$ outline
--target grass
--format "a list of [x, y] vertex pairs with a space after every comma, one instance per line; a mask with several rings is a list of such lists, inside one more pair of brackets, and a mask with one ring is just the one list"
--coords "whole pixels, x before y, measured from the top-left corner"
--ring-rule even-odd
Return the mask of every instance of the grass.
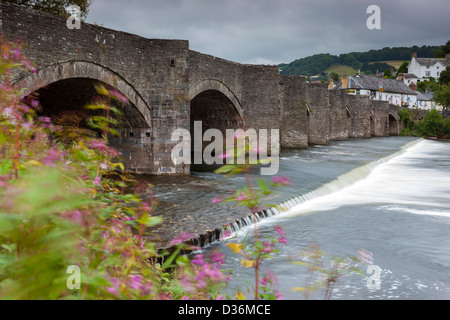
[[340, 76], [346, 75], [350, 75], [352, 76], [356, 74], [359, 71], [349, 66], [344, 65], [340, 64], [336, 64], [332, 66], [325, 70], [325, 73], [329, 74], [332, 72], [334, 72]]
[[[375, 61], [381, 63], [385, 63], [390, 65], [396, 68], [397, 69], [401, 66], [404, 61], [405, 60], [389, 60], [385, 61]], [[371, 64], [376, 63], [374, 62], [369, 62], [369, 64]]]

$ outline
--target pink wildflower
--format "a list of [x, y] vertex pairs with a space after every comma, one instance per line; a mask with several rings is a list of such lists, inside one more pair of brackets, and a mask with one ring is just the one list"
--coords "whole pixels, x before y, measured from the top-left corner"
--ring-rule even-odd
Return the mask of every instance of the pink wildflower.
[[225, 262], [225, 258], [224, 260], [225, 255], [223, 253], [215, 251], [214, 250], [211, 254], [211, 261], [219, 265], [223, 265]]
[[197, 265], [203, 265], [205, 263], [204, 260], [204, 256], [203, 254], [199, 254], [195, 256], [194, 259], [191, 260], [191, 263]]
[[101, 178], [99, 177], [95, 177], [95, 179], [93, 181], [94, 185], [95, 185], [99, 186], [100, 184]]
[[282, 236], [277, 240], [281, 243], [287, 244], [288, 243], [286, 238], [283, 236]]
[[229, 237], [231, 235], [231, 231], [227, 229], [225, 230], [224, 230], [222, 235], [222, 239]]
[[131, 278], [131, 282], [130, 286], [134, 289], [137, 290], [141, 290], [143, 288], [143, 284], [142, 283], [143, 277], [139, 275], [132, 275]]
[[274, 227], [275, 231], [280, 235], [284, 235], [285, 233], [283, 229], [279, 226], [278, 225]]
[[213, 203], [221, 203], [223, 201], [223, 197], [218, 197], [220, 196], [216, 197], [210, 202]]
[[245, 194], [246, 193], [241, 192], [237, 198], [236, 200], [238, 201], [242, 201], [247, 199], [247, 198]]
[[129, 101], [128, 100], [124, 95], [117, 91], [113, 89], [109, 91], [109, 93], [112, 97], [121, 102], [125, 104]]
[[193, 238], [195, 234], [191, 233], [182, 232], [182, 233], [174, 238], [170, 243], [171, 246], [179, 244], [184, 242], [188, 240]]
[[36, 109], [37, 108], [39, 107], [39, 101], [36, 99], [31, 99], [31, 103], [32, 107]]
[[55, 162], [60, 161], [62, 156], [63, 156], [57, 149], [53, 148], [48, 151], [46, 156], [43, 160], [43, 163], [48, 166], [51, 167], [56, 167]]
[[282, 177], [274, 176], [272, 180], [272, 183], [278, 185], [282, 185], [287, 186], [291, 185], [291, 179], [288, 177]]
[[267, 253], [268, 253], [272, 252], [273, 248], [272, 244], [268, 242], [264, 242], [263, 245], [263, 247], [262, 252]]

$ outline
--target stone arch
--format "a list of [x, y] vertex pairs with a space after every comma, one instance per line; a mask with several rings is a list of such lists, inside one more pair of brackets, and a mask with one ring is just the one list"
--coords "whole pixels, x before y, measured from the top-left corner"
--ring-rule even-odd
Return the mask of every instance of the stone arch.
[[400, 120], [399, 116], [392, 113], [389, 113], [388, 117], [389, 125], [389, 135], [399, 135], [400, 133]]
[[389, 116], [390, 116], [397, 121], [400, 121], [400, 115], [399, 117], [398, 113], [393, 112], [389, 112]]
[[98, 80], [110, 85], [116, 88], [129, 99], [129, 100], [139, 111], [149, 126], [151, 122], [151, 117], [150, 108], [140, 94], [131, 84], [118, 74], [103, 66], [92, 62], [82, 61], [66, 61], [68, 62], [57, 63], [49, 65], [40, 69], [35, 73], [29, 74], [15, 83], [23, 88], [23, 94], [27, 95], [43, 87], [59, 81], [74, 78], [86, 78]]
[[239, 100], [232, 90], [222, 82], [214, 79], [206, 79], [195, 84], [190, 87], [189, 93], [189, 97], [191, 100], [201, 93], [206, 91], [213, 90], [221, 92], [225, 96], [229, 99], [235, 108], [241, 119], [241, 121], [244, 117], [244, 110]]

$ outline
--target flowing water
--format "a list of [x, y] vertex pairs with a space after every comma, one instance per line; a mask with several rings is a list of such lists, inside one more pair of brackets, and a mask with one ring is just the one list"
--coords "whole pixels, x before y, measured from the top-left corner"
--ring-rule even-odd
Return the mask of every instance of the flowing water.
[[[387, 137], [364, 140], [354, 139], [282, 154], [279, 175], [292, 177], [293, 185], [268, 201], [280, 204], [277, 209], [267, 210], [257, 225], [260, 237], [276, 235], [273, 227], [279, 225], [284, 229], [288, 244], [281, 244], [277, 246], [280, 251], [276, 259], [263, 261], [262, 269], [271, 269], [278, 277], [278, 288], [286, 299], [303, 299], [303, 293], [292, 290], [292, 287], [304, 287], [309, 275], [307, 268], [290, 263], [300, 252], [309, 248], [311, 244], [318, 244], [327, 257], [356, 255], [359, 247], [372, 253], [371, 270], [365, 266], [361, 268], [362, 274], [343, 276], [334, 288], [331, 299], [450, 299], [450, 143], [406, 137]], [[197, 173], [187, 179], [191, 183], [210, 186], [202, 192], [194, 188], [185, 188], [174, 195], [173, 201], [186, 204], [192, 213], [211, 212], [215, 215], [236, 218], [241, 209], [210, 204], [211, 199], [233, 186], [243, 185], [242, 177], [225, 179], [212, 173]], [[254, 226], [235, 223], [233, 238], [213, 242], [201, 250], [207, 253], [212, 250], [219, 250], [226, 254], [225, 268], [233, 270], [233, 279], [230, 284], [230, 290], [240, 289], [245, 292], [246, 287], [254, 285], [254, 270], [240, 265], [240, 256], [231, 252], [225, 244], [242, 240], [246, 236], [252, 237]], [[323, 298], [323, 291], [312, 293], [311, 298]]]

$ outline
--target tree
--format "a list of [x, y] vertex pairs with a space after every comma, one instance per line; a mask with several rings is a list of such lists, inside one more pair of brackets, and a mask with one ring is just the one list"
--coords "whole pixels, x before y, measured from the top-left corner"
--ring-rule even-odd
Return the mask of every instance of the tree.
[[71, 15], [65, 9], [71, 5], [76, 5], [80, 8], [81, 14], [81, 19], [84, 20], [87, 16], [89, 7], [94, 0], [4, 0], [7, 2], [24, 6], [38, 10], [48, 13], [65, 17], [69, 17]]
[[439, 83], [441, 84], [445, 84], [450, 85], [450, 67], [446, 67], [446, 70], [441, 72], [439, 79]]
[[445, 45], [440, 48], [436, 50], [432, 50], [434, 51], [434, 58], [444, 58], [447, 53], [450, 53], [450, 39]]
[[331, 72], [330, 76], [333, 80], [334, 81], [339, 81], [339, 75], [337, 73], [333, 72]]
[[433, 91], [433, 100], [438, 104], [443, 106], [444, 111], [448, 110], [450, 106], [450, 86], [448, 85], [443, 85], [441, 86], [437, 86]]
[[391, 70], [392, 69], [388, 68], [384, 71], [383, 77], [386, 78], [392, 79], [395, 78], [392, 74]]
[[408, 67], [409, 63], [408, 61], [404, 61], [400, 67], [399, 68], [397, 72], [397, 76], [401, 73], [408, 73]]

